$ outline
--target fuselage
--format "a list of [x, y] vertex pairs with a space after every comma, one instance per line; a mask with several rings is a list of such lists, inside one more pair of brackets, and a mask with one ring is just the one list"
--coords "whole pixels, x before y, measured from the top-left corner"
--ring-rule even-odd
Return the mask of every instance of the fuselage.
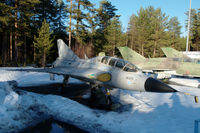
[[177, 74], [190, 75], [196, 76], [200, 75], [200, 64], [191, 62], [185, 62], [187, 61], [179, 58], [149, 58], [151, 59], [146, 59], [146, 61], [138, 64], [138, 68], [139, 67], [144, 70], [157, 70], [155, 69], [162, 70], [162, 69], [165, 70], [175, 70]]
[[[113, 57], [105, 56], [103, 57], [97, 57], [85, 60], [86, 59], [71, 60], [62, 59], [58, 58], [53, 64], [55, 69], [56, 68], [70, 70], [70, 76], [88, 82], [95, 84], [97, 84], [108, 87], [113, 88], [118, 88], [130, 90], [143, 91], [147, 91], [147, 90], [146, 86], [150, 86], [149, 84], [151, 84], [148, 76], [142, 73], [143, 72], [134, 65], [122, 59], [120, 59]], [[150, 88], [147, 88], [151, 91], [153, 91], [152, 85]], [[149, 81], [147, 85], [147, 80]], [[151, 80], [155, 80], [153, 79], [151, 78]], [[161, 86], [156, 86], [159, 87]]]

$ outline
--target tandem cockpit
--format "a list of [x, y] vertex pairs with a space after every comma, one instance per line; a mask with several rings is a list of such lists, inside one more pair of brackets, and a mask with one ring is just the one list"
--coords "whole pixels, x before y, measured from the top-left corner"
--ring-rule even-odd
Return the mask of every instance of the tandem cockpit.
[[131, 63], [122, 59], [119, 59], [114, 57], [104, 56], [105, 57], [101, 57], [98, 61], [100, 63], [102, 63], [109, 66], [120, 69], [127, 72], [136, 72], [141, 71], [138, 67]]

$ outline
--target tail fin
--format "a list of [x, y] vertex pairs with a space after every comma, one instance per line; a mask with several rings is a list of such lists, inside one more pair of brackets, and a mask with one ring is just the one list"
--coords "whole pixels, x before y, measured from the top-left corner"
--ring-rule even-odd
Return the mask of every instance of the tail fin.
[[138, 64], [145, 61], [147, 59], [145, 57], [139, 54], [135, 51], [127, 47], [118, 47], [119, 50], [121, 54], [124, 59], [135, 64]]
[[59, 58], [63, 58], [69, 60], [77, 60], [80, 58], [66, 45], [62, 39], [58, 39], [57, 42], [58, 50]]
[[84, 55], [85, 59], [89, 59], [87, 55], [86, 54], [85, 52]]
[[184, 54], [180, 52], [173, 48], [168, 47], [165, 47], [161, 48], [164, 53], [166, 56], [166, 57], [171, 58], [183, 58], [184, 56]]

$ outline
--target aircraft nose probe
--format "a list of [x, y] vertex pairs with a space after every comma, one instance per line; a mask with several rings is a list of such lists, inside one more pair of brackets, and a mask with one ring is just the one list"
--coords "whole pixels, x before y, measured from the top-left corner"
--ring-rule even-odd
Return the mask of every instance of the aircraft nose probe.
[[145, 81], [145, 90], [151, 92], [177, 92], [177, 91], [168, 85], [158, 80], [154, 79], [150, 77]]

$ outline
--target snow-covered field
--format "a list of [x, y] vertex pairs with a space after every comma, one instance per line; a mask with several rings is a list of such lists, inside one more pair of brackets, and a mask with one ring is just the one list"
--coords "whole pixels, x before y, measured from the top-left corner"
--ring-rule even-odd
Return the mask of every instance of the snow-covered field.
[[[194, 103], [194, 97], [178, 93], [167, 93], [163, 94], [157, 93], [143, 93], [117, 89], [112, 89], [111, 94], [120, 101], [123, 107], [121, 111], [117, 112], [111, 111], [95, 110], [64, 97], [52, 95], [43, 95], [29, 92], [17, 93], [12, 88], [6, 81], [16, 80], [19, 86], [23, 86], [39, 84], [43, 83], [62, 82], [62, 76], [56, 76], [56, 81], [49, 81], [49, 74], [28, 72], [10, 72], [0, 69], [0, 132], [17, 132], [25, 128], [29, 125], [46, 117], [50, 116], [55, 119], [75, 125], [84, 130], [91, 132], [112, 132], [135, 133], [185, 133], [190, 133], [194, 132], [194, 121], [200, 118], [200, 103]], [[74, 79], [70, 79], [70, 82], [81, 82]], [[178, 89], [185, 88], [180, 86], [172, 86]]]

